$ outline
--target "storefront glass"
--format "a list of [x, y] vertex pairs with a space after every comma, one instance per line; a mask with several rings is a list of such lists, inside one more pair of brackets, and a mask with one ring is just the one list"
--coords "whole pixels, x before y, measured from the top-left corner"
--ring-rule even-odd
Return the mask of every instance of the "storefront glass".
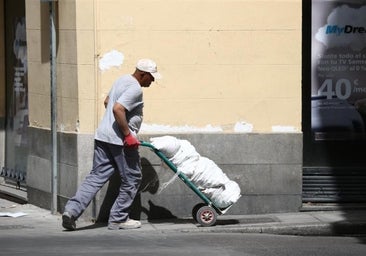
[[26, 176], [28, 148], [28, 138], [27, 134], [28, 120], [28, 93], [27, 70], [27, 52], [26, 31], [25, 4], [25, 0], [13, 0], [9, 1], [5, 1], [5, 42], [6, 59], [5, 63], [6, 69], [6, 110], [5, 133], [5, 165], [1, 171], [1, 176], [5, 177], [6, 181], [10, 183], [15, 182], [19, 186], [25, 184]]
[[312, 0], [312, 33], [311, 56], [312, 66], [311, 93], [312, 97], [311, 106], [311, 122], [313, 135], [316, 141], [323, 140], [365, 140], [366, 122], [366, 9], [365, 1], [334, 1]]

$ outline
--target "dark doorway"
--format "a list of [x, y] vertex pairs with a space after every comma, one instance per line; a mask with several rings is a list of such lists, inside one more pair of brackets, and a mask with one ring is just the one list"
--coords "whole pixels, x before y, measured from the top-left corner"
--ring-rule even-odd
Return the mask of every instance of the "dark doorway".
[[28, 150], [28, 137], [27, 133], [28, 123], [28, 105], [27, 52], [26, 29], [25, 4], [25, 0], [4, 0], [5, 31], [5, 55], [6, 93], [6, 106], [5, 129], [5, 165], [1, 169], [1, 176], [5, 178], [6, 183], [10, 185], [15, 185], [18, 189], [25, 187]]

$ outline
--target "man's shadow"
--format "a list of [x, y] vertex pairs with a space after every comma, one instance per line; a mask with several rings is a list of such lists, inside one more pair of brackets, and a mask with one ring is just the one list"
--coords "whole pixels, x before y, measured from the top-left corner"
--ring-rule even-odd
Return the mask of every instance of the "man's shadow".
[[[140, 220], [142, 213], [146, 214], [148, 220], [165, 219], [176, 219], [177, 217], [172, 214], [169, 210], [163, 207], [156, 205], [150, 200], [148, 202], [150, 208], [143, 207], [142, 204], [141, 193], [145, 193], [156, 194], [158, 191], [160, 183], [159, 182], [159, 178], [154, 168], [149, 161], [145, 158], [141, 158], [142, 172], [142, 179], [139, 191], [131, 207], [130, 212], [130, 218]], [[100, 207], [99, 213], [97, 219], [97, 223], [104, 223], [108, 222], [110, 210], [114, 202], [118, 195], [121, 182], [121, 180], [119, 175], [116, 171], [111, 177], [109, 181], [108, 186], [103, 202]]]

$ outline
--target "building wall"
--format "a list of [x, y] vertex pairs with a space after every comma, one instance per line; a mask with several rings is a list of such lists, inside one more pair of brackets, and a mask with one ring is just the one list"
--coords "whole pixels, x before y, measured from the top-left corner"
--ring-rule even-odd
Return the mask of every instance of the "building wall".
[[[5, 42], [4, 40], [5, 34], [4, 19], [0, 19], [0, 39], [1, 37], [0, 44], [0, 117], [2, 120], [5, 116], [5, 65]], [[1, 17], [4, 17], [4, 1], [0, 0], [0, 11]]]
[[[190, 141], [200, 155], [213, 160], [231, 180], [235, 181], [239, 184], [242, 196], [239, 200], [230, 210], [230, 214], [252, 214], [278, 212], [295, 212], [299, 210], [302, 204], [302, 136], [298, 134], [262, 134], [258, 133], [242, 134], [170, 134], [176, 137]], [[140, 196], [135, 201], [131, 217], [146, 219], [162, 218], [173, 216], [180, 218], [190, 216], [193, 206], [202, 202], [197, 195], [177, 178], [163, 190], [164, 184], [168, 183], [174, 177], [174, 173], [163, 165], [158, 157], [147, 148], [140, 147], [143, 177]], [[78, 174], [80, 180], [89, 172], [92, 162], [93, 136], [89, 135], [63, 133], [58, 135], [60, 156], [59, 160], [58, 207], [61, 212], [68, 199], [74, 195], [78, 185]], [[49, 131], [30, 128], [32, 153], [28, 161], [29, 170], [37, 170], [37, 175], [29, 175], [28, 182], [28, 198], [29, 202], [48, 209], [51, 203], [50, 185], [51, 175], [51, 151], [47, 149], [51, 139]], [[108, 218], [109, 210], [118, 192], [119, 178], [115, 175], [100, 191], [93, 202], [82, 215], [83, 219], [97, 218], [105, 222]], [[146, 141], [158, 135], [145, 135], [140, 138]]]
[[[188, 125], [202, 127], [207, 125], [220, 126], [225, 132], [233, 131], [236, 122], [244, 122], [253, 125], [253, 131], [262, 132], [271, 132], [273, 126], [281, 126], [290, 127], [297, 131], [301, 131], [301, 1], [267, 1], [261, 0], [221, 1], [174, 1], [97, 1], [98, 47], [100, 57], [114, 49], [122, 53], [126, 57], [120, 69], [112, 69], [101, 73], [101, 81], [102, 95], [98, 95], [100, 102], [107, 93], [111, 83], [120, 73], [130, 72], [137, 58], [148, 56], [156, 60], [164, 78], [154, 86], [145, 91], [145, 123], [179, 126]], [[102, 108], [101, 101], [98, 106]]]
[[[58, 129], [62, 132], [78, 132], [82, 130], [85, 133], [93, 133], [95, 125], [94, 122], [95, 90], [96, 85], [94, 79], [94, 30], [93, 13], [89, 12], [89, 3], [93, 1], [58, 1], [56, 24], [57, 28], [57, 110], [58, 117], [57, 122]], [[29, 94], [30, 114], [30, 127], [49, 128], [51, 123], [50, 118], [50, 77], [49, 50], [50, 46], [49, 33], [50, 28], [48, 15], [49, 9], [48, 3], [33, 0], [26, 2], [27, 32], [28, 45], [29, 78], [30, 90]], [[86, 21], [82, 18], [91, 17]]]
[[[5, 73], [5, 42], [4, 38], [5, 34], [4, 20], [3, 18], [1, 19], [0, 20], [0, 167], [4, 166], [4, 161], [5, 135], [4, 131], [5, 119], [6, 108], [5, 95], [6, 91], [5, 90], [5, 80], [6, 82]], [[4, 1], [0, 0], [0, 17], [4, 17]], [[2, 178], [0, 178], [1, 182]]]
[[[155, 59], [164, 78], [145, 92], [145, 123], [178, 126], [187, 125], [201, 127], [208, 125], [219, 126], [225, 132], [234, 131], [234, 126], [239, 122], [250, 124], [255, 132], [271, 132], [279, 126], [286, 130], [301, 132], [301, 1], [256, 1], [252, 0], [230, 1], [219, 0], [215, 1], [121, 1], [83, 0], [71, 1], [58, 1], [58, 74], [58, 123], [60, 131], [89, 133], [93, 133], [104, 111], [102, 103], [112, 83], [119, 75], [132, 72], [138, 58], [147, 57]], [[48, 35], [47, 4], [36, 0], [27, 1], [27, 30], [29, 45], [30, 81], [33, 85], [30, 92], [30, 125], [36, 127], [49, 127], [49, 116], [37, 110], [41, 108], [48, 113], [49, 92]], [[103, 70], [98, 67], [104, 56], [114, 50], [123, 55], [123, 60]]]
[[[228, 214], [252, 214], [276, 212], [296, 212], [301, 208], [302, 164], [302, 137], [297, 134], [227, 134], [179, 134], [175, 135], [182, 139], [188, 139], [200, 154], [213, 160], [230, 179], [235, 181], [240, 185], [242, 197], [230, 209]], [[169, 212], [174, 216], [181, 217], [190, 216], [193, 206], [203, 201], [178, 179], [173, 182], [169, 183], [174, 175], [171, 170], [163, 166], [159, 158], [147, 148], [141, 148], [143, 171], [142, 193], [139, 201], [135, 202], [138, 217], [150, 219], [160, 217]], [[103, 217], [103, 207], [98, 207], [102, 210], [98, 216]], [[105, 197], [101, 193], [101, 198], [114, 198], [110, 196]], [[169, 184], [165, 189], [161, 190], [164, 184]], [[146, 140], [151, 136], [147, 136], [142, 138]]]
[[[61, 212], [66, 199], [73, 195], [84, 176], [89, 172], [92, 160], [93, 134], [104, 112], [103, 101], [112, 83], [119, 75], [133, 72], [136, 60], [146, 57], [155, 59], [164, 78], [145, 90], [144, 126], [141, 132], [142, 138], [172, 133], [194, 141], [194, 145], [199, 146], [202, 154], [210, 156], [228, 171], [232, 177], [240, 181], [242, 190], [253, 197], [243, 197], [235, 212], [249, 212], [291, 211], [298, 209], [301, 201], [301, 157], [302, 153], [301, 116], [301, 0], [270, 1], [266, 0], [209, 1], [165, 0], [150, 1], [146, 0], [129, 1], [117, 0], [62, 0], [57, 2], [58, 7], [57, 30], [57, 125], [59, 133], [59, 208]], [[48, 4], [35, 0], [26, 1], [29, 77], [30, 140], [32, 150], [28, 159], [27, 181], [29, 201], [47, 208], [50, 200], [50, 150], [49, 129], [50, 125], [49, 42]], [[187, 209], [180, 209], [180, 203], [170, 196], [160, 202], [170, 200], [172, 212], [187, 215]], [[96, 199], [97, 206], [102, 206], [107, 187], [103, 189]], [[278, 184], [270, 183], [261, 177], [268, 174], [275, 176]], [[278, 151], [278, 145], [288, 145], [283, 152]], [[178, 198], [183, 199], [187, 192], [179, 191]], [[288, 181], [292, 182], [292, 186], [282, 186]], [[142, 200], [142, 205], [149, 199], [145, 196]], [[86, 216], [96, 215], [90, 211]]]

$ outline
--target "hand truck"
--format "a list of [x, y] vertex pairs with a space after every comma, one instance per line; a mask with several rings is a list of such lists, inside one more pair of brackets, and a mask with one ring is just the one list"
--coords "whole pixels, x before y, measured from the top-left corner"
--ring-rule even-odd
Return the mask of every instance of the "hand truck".
[[233, 204], [232, 204], [227, 207], [223, 209], [218, 207], [204, 194], [199, 190], [195, 184], [191, 182], [189, 178], [183, 173], [178, 171], [177, 167], [159, 150], [150, 143], [143, 141], [142, 140], [140, 146], [148, 147], [183, 181], [187, 186], [203, 200], [203, 203], [200, 203], [194, 206], [192, 210], [192, 215], [193, 219], [201, 225], [206, 227], [215, 225], [218, 215], [222, 215], [226, 213], [230, 209]]

